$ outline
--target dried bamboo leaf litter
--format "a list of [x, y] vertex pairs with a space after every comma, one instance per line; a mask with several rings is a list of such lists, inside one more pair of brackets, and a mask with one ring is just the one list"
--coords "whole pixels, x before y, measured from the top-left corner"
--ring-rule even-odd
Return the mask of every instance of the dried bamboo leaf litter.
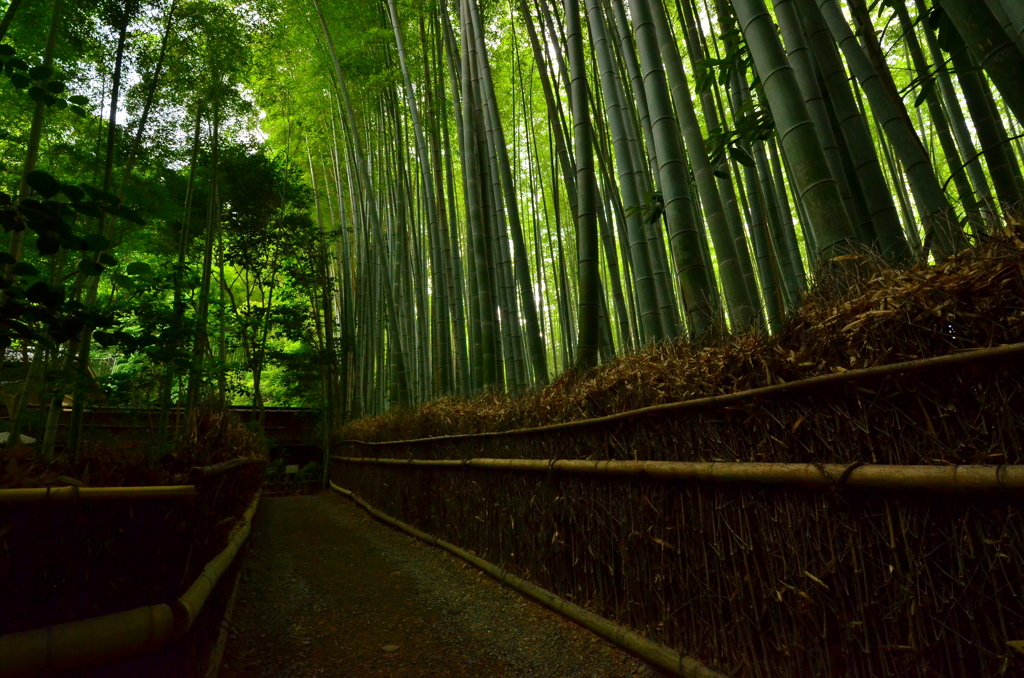
[[444, 398], [426, 404], [415, 412], [396, 411], [351, 422], [337, 431], [337, 438], [376, 441], [505, 430], [583, 419], [664, 403], [733, 392], [840, 371], [942, 355], [959, 350], [1018, 342], [1024, 337], [1023, 235], [1008, 231], [1005, 236], [935, 266], [920, 266], [897, 271], [865, 256], [859, 262], [862, 275], [843, 296], [833, 292], [834, 285], [820, 283], [778, 336], [739, 335], [705, 348], [678, 342], [624, 357], [579, 375], [566, 374], [544, 389], [517, 396], [486, 394], [471, 400]]

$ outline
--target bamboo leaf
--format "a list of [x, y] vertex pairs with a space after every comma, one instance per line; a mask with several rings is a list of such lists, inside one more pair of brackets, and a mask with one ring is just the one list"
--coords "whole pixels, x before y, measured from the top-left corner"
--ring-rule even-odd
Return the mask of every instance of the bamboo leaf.
[[935, 79], [930, 77], [929, 79], [925, 81], [919, 93], [915, 99], [914, 104], [915, 107], [919, 107], [934, 89], [935, 85]]
[[755, 161], [745, 150], [738, 146], [729, 146], [729, 155], [731, 159], [740, 164], [751, 168], [755, 167]]

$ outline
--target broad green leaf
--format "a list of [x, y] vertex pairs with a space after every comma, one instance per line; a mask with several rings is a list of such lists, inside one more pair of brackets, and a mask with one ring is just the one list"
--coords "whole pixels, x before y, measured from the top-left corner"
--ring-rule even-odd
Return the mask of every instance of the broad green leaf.
[[110, 248], [112, 242], [104, 236], [96, 233], [84, 235], [83, 239], [91, 251], [102, 251]]
[[26, 262], [19, 262], [13, 266], [12, 273], [19, 276], [35, 276], [39, 275], [39, 271], [32, 265]]
[[82, 187], [94, 200], [115, 206], [120, 204], [120, 200], [114, 195], [92, 186], [88, 184], [83, 184]]
[[53, 94], [60, 94], [64, 92], [66, 88], [65, 83], [58, 81], [52, 81], [46, 84], [46, 90]]
[[53, 291], [46, 282], [40, 281], [30, 286], [26, 291], [26, 299], [32, 303], [48, 305], [47, 302], [51, 301]]
[[37, 238], [36, 245], [37, 249], [40, 255], [45, 256], [49, 256], [58, 252], [60, 248], [60, 241], [53, 237], [48, 235], [41, 235]]
[[144, 225], [145, 223], [144, 219], [136, 211], [123, 207], [104, 207], [105, 211], [115, 216], [139, 225]]
[[145, 221], [139, 213], [134, 210], [131, 210], [126, 207], [118, 207], [118, 216], [119, 216], [126, 221], [131, 221], [132, 223], [136, 223], [141, 226], [145, 226]]
[[939, 23], [937, 41], [941, 49], [949, 53], [954, 53], [963, 48], [965, 44], [958, 28], [955, 26], [947, 13], [943, 11], [939, 19]]
[[82, 259], [79, 263], [78, 269], [83, 275], [90, 276], [97, 276], [101, 274], [104, 268], [99, 264], [90, 259]]
[[102, 212], [96, 203], [90, 201], [88, 202], [75, 201], [71, 206], [76, 211], [89, 217], [98, 218], [102, 215]]
[[117, 341], [111, 333], [101, 330], [95, 330], [92, 335], [94, 340], [102, 347], [107, 348], [117, 343]]
[[118, 260], [112, 255], [104, 251], [99, 258], [99, 262], [107, 266], [118, 266]]
[[60, 186], [60, 191], [70, 200], [76, 202], [81, 201], [85, 196], [84, 190], [74, 185], [61, 183]]
[[132, 345], [135, 341], [135, 337], [128, 333], [121, 330], [115, 330], [112, 335], [119, 343]]
[[30, 68], [28, 71], [30, 77], [35, 80], [44, 80], [52, 76], [52, 68], [41, 65]]
[[140, 276], [152, 274], [152, 268], [148, 263], [137, 261], [128, 264], [125, 270], [126, 274], [132, 276]]
[[86, 96], [80, 95], [74, 95], [67, 98], [70, 104], [74, 104], [80, 106], [85, 106], [89, 104], [89, 100]]
[[23, 89], [31, 84], [31, 79], [27, 76], [21, 73], [13, 73], [10, 77], [12, 83], [16, 88]]
[[61, 191], [61, 184], [52, 175], [40, 170], [36, 170], [26, 175], [26, 180], [30, 187], [46, 199], [51, 198]]

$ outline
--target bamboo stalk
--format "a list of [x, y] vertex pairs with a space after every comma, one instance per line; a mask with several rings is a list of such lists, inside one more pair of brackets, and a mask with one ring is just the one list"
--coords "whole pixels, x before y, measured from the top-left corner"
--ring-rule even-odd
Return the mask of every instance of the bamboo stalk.
[[650, 406], [604, 416], [540, 426], [499, 431], [441, 436], [403, 440], [372, 442], [353, 440], [337, 441], [334, 446], [348, 444], [370, 446], [404, 445], [514, 435], [523, 435], [582, 428], [627, 420], [647, 415], [681, 411], [703, 407], [730, 404], [740, 401], [769, 396], [816, 387], [827, 386], [864, 379], [906, 374], [936, 368], [953, 368], [978, 361], [1001, 358], [1006, 359], [1024, 354], [1024, 342], [979, 349], [928, 358], [821, 375], [805, 379], [730, 393]]
[[979, 493], [995, 490], [1024, 490], [1024, 465], [907, 465], [740, 462], [608, 461], [549, 459], [503, 459], [477, 458], [465, 460], [443, 460], [331, 457], [335, 460], [345, 463], [425, 467], [458, 467], [527, 472], [562, 472], [583, 475], [638, 477], [662, 480], [680, 480], [710, 482], [742, 482], [822, 488], [834, 486], [896, 490], [917, 490], [935, 492]]
[[[156, 649], [172, 639], [187, 633], [217, 581], [230, 564], [249, 533], [260, 496], [258, 491], [243, 517], [243, 521], [231, 534], [228, 545], [206, 565], [202, 573], [185, 594], [171, 605], [160, 604], [54, 626], [0, 636], [0, 678], [46, 675], [63, 668], [78, 668]], [[87, 489], [127, 489], [123, 488], [82, 488]]]
[[108, 487], [77, 487], [73, 486], [59, 487], [27, 488], [6, 489], [0, 490], [0, 504], [50, 501], [140, 499], [166, 499], [193, 496], [196, 492], [195, 485], [172, 485], [170, 486]]
[[423, 532], [376, 509], [353, 493], [330, 482], [331, 488], [351, 499], [380, 521], [393, 526], [423, 541], [441, 548], [482, 570], [488, 575], [646, 661], [677, 676], [688, 678], [725, 678], [721, 674], [705, 666], [698, 661], [681, 655], [670, 648], [655, 642], [625, 627], [603, 618], [544, 589], [518, 577], [475, 555], [444, 540]]

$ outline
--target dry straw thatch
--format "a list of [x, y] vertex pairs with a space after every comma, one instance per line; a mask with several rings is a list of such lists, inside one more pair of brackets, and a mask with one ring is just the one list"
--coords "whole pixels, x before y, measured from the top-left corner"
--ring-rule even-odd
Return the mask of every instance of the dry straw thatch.
[[519, 395], [487, 394], [474, 399], [444, 398], [429, 402], [415, 412], [395, 411], [350, 422], [336, 432], [338, 439], [375, 441], [506, 430], [595, 417], [662, 403], [733, 392], [840, 371], [946, 354], [957, 350], [1015, 342], [1024, 338], [1024, 288], [1021, 271], [1023, 235], [1011, 234], [938, 265], [894, 270], [867, 256], [859, 259], [862, 275], [840, 296], [831, 285], [819, 285], [778, 336], [744, 334], [704, 348], [678, 341], [624, 357], [580, 375], [568, 373], [544, 389]]
[[[1024, 545], [1019, 496], [998, 493], [978, 499], [835, 489], [825, 491], [567, 476], [561, 474], [334, 464], [331, 478], [388, 514], [482, 556], [546, 588], [732, 675], [747, 677], [996, 675], [1024, 669], [1013, 643], [1024, 638]], [[518, 428], [604, 415], [654, 404], [732, 392], [844, 370], [942, 355], [965, 349], [1019, 342], [1024, 338], [1024, 236], [1007, 232], [1004, 237], [935, 266], [896, 271], [866, 259], [858, 260], [865, 274], [843, 297], [819, 287], [776, 337], [740, 336], [703, 349], [678, 343], [631, 356], [517, 398], [487, 396], [471, 401], [443, 400], [418, 411], [353, 422], [339, 432], [340, 439], [387, 440]], [[417, 458], [641, 459], [679, 461], [869, 462], [887, 464], [1022, 463], [1024, 380], [1018, 359], [870, 380], [717, 407], [644, 417], [572, 431], [372, 448], [339, 444], [336, 454]]]

